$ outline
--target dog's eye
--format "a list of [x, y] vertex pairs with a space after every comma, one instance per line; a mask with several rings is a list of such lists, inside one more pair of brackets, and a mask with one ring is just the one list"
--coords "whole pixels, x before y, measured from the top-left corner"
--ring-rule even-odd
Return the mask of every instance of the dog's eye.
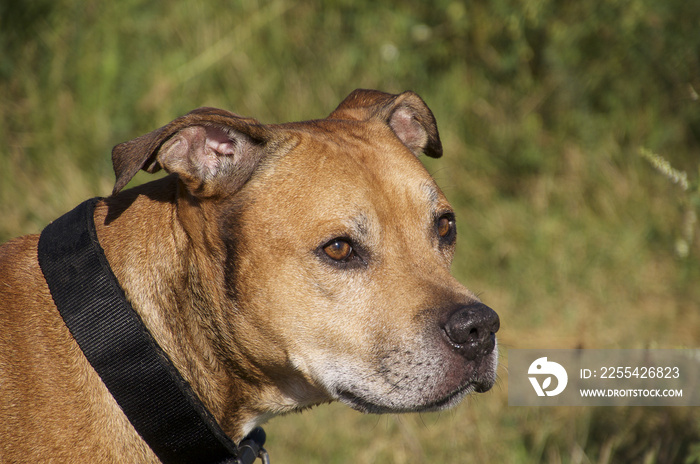
[[438, 222], [438, 233], [441, 237], [445, 237], [450, 233], [451, 229], [451, 222], [448, 218], [444, 217], [441, 217]]
[[440, 238], [444, 240], [453, 240], [456, 231], [455, 220], [453, 213], [445, 214], [438, 218], [437, 223], [437, 232]]
[[352, 257], [353, 253], [353, 248], [349, 242], [343, 239], [334, 239], [324, 246], [323, 249], [327, 256], [336, 261], [346, 261]]

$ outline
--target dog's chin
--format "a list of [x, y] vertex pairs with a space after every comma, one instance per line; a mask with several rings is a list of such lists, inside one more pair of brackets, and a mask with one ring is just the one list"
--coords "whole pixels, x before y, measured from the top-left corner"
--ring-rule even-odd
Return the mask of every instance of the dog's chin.
[[405, 404], [401, 401], [394, 403], [387, 402], [380, 398], [372, 398], [354, 393], [348, 390], [341, 390], [337, 391], [337, 396], [338, 400], [352, 408], [361, 412], [373, 414], [402, 413], [430, 412], [443, 410], [451, 408], [457, 405], [469, 394], [475, 392], [484, 392], [491, 388], [492, 382], [488, 385], [481, 383], [468, 383], [440, 398], [423, 402], [422, 401]]

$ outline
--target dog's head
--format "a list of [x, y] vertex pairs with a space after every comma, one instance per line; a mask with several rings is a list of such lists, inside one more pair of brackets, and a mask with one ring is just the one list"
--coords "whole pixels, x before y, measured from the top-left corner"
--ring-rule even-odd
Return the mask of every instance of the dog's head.
[[455, 214], [446, 198], [418, 159], [418, 154], [441, 157], [442, 149], [433, 113], [414, 92], [393, 95], [360, 89], [352, 93], [327, 119], [269, 126], [211, 107], [197, 110], [144, 137], [116, 146], [113, 155], [118, 193], [140, 168], [152, 172], [161, 168], [178, 175], [182, 205], [208, 211], [209, 225], [184, 224], [194, 242], [204, 240], [196, 227], [213, 228], [217, 237], [207, 237], [212, 263], [222, 271], [220, 295], [211, 298], [210, 330], [217, 352], [233, 370], [256, 373], [238, 375], [261, 387], [268, 412], [273, 413], [335, 399], [366, 412], [395, 412], [435, 410], [454, 405], [468, 393], [486, 391], [494, 384], [497, 359], [495, 334], [500, 326], [498, 316], [449, 274], [456, 240]]

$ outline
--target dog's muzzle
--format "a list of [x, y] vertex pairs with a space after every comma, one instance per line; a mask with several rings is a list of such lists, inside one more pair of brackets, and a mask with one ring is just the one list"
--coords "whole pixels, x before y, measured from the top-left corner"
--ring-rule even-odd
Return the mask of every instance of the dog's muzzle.
[[443, 326], [444, 332], [449, 343], [459, 354], [469, 361], [489, 355], [495, 349], [495, 333], [499, 330], [500, 322], [498, 314], [487, 306], [481, 303], [460, 306], [450, 314]]

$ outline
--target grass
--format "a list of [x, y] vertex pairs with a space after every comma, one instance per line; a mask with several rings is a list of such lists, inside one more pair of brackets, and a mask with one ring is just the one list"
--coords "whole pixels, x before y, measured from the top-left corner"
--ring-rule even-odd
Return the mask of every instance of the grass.
[[[194, 3], [181, 1], [164, 3], [37, 0], [30, 2], [4, 2], [0, 10], [0, 241], [41, 230], [46, 223], [90, 196], [108, 195], [113, 181], [109, 156], [112, 145], [145, 133], [198, 106], [219, 106], [269, 123], [314, 118], [328, 114], [353, 88], [364, 87], [389, 91], [416, 90], [436, 114], [445, 149], [442, 160], [424, 160], [457, 210], [459, 235], [454, 274], [499, 312], [503, 325], [499, 336], [504, 353], [499, 383], [492, 392], [470, 399], [454, 410], [436, 415], [364, 416], [336, 404], [273, 420], [266, 428], [274, 462], [366, 462], [421, 463], [425, 462], [612, 463], [623, 462], [700, 463], [700, 415], [696, 408], [508, 408], [507, 351], [513, 347], [590, 348], [697, 347], [700, 336], [700, 244], [696, 227], [689, 228], [688, 211], [698, 212], [697, 182], [700, 154], [700, 68], [697, 1], [562, 2], [526, 0], [407, 2], [255, 1]], [[661, 154], [676, 171], [686, 172], [692, 188], [683, 191], [639, 156], [640, 149]], [[678, 253], [679, 239], [687, 245]], [[150, 180], [141, 173], [136, 182]]]

